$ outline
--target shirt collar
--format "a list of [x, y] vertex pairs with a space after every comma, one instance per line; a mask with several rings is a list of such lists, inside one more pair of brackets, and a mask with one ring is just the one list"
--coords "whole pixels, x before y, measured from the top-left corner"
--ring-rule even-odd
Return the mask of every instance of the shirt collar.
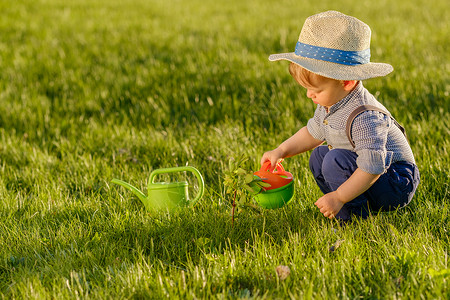
[[352, 92], [351, 90], [349, 94], [339, 101], [331, 106], [328, 111], [328, 113], [327, 115], [331, 114], [338, 110], [340, 108], [344, 106], [352, 99], [356, 98], [360, 96], [363, 90], [363, 88], [362, 81], [359, 81], [359, 82]]

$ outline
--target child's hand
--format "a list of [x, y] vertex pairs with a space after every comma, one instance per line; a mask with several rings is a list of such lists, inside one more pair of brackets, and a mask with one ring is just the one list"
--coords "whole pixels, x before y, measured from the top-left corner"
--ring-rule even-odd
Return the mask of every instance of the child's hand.
[[333, 218], [337, 215], [343, 206], [345, 204], [338, 197], [337, 193], [335, 191], [326, 194], [320, 198], [315, 202], [315, 204], [323, 215], [328, 218]]
[[264, 153], [262, 157], [260, 162], [262, 166], [266, 161], [270, 161], [271, 163], [270, 172], [272, 172], [275, 168], [278, 162], [280, 162], [283, 158], [281, 154], [281, 152], [278, 148]]

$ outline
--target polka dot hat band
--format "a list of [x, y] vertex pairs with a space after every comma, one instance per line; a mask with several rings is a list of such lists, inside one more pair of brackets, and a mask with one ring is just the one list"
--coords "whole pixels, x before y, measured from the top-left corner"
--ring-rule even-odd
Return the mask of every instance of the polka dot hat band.
[[309, 45], [299, 42], [298, 41], [295, 50], [296, 55], [309, 58], [316, 59], [347, 65], [353, 65], [369, 63], [370, 61], [370, 48], [362, 51], [346, 51], [328, 48]]

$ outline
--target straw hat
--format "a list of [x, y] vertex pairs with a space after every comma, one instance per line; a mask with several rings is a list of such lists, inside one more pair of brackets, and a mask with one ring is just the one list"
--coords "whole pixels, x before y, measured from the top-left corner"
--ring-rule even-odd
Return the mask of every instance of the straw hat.
[[297, 64], [312, 72], [322, 76], [339, 80], [362, 80], [375, 77], [384, 76], [393, 71], [393, 66], [383, 63], [374, 63], [370, 62], [370, 45], [371, 31], [369, 26], [356, 18], [341, 13], [336, 11], [328, 11], [311, 16], [307, 18], [302, 29], [294, 52], [290, 53], [274, 54], [269, 56], [269, 61], [287, 60]]

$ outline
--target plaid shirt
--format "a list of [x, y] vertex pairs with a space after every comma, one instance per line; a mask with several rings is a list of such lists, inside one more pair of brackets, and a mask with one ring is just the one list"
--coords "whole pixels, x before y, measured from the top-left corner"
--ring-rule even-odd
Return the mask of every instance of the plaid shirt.
[[318, 105], [312, 118], [307, 122], [307, 128], [310, 134], [316, 139], [326, 141], [330, 149], [346, 149], [351, 150], [357, 153], [357, 166], [369, 174], [383, 174], [393, 162], [404, 161], [415, 164], [414, 156], [406, 138], [394, 123], [390, 117], [382, 113], [374, 111], [367, 111], [362, 113], [355, 118], [352, 127], [352, 138], [355, 144], [355, 148], [353, 148], [348, 139], [346, 133], [346, 123], [349, 116], [353, 110], [362, 105], [367, 104], [376, 106], [388, 112], [388, 110], [380, 103], [363, 86], [361, 81], [358, 85], [350, 94], [329, 108], [329, 112], [325, 107]]

